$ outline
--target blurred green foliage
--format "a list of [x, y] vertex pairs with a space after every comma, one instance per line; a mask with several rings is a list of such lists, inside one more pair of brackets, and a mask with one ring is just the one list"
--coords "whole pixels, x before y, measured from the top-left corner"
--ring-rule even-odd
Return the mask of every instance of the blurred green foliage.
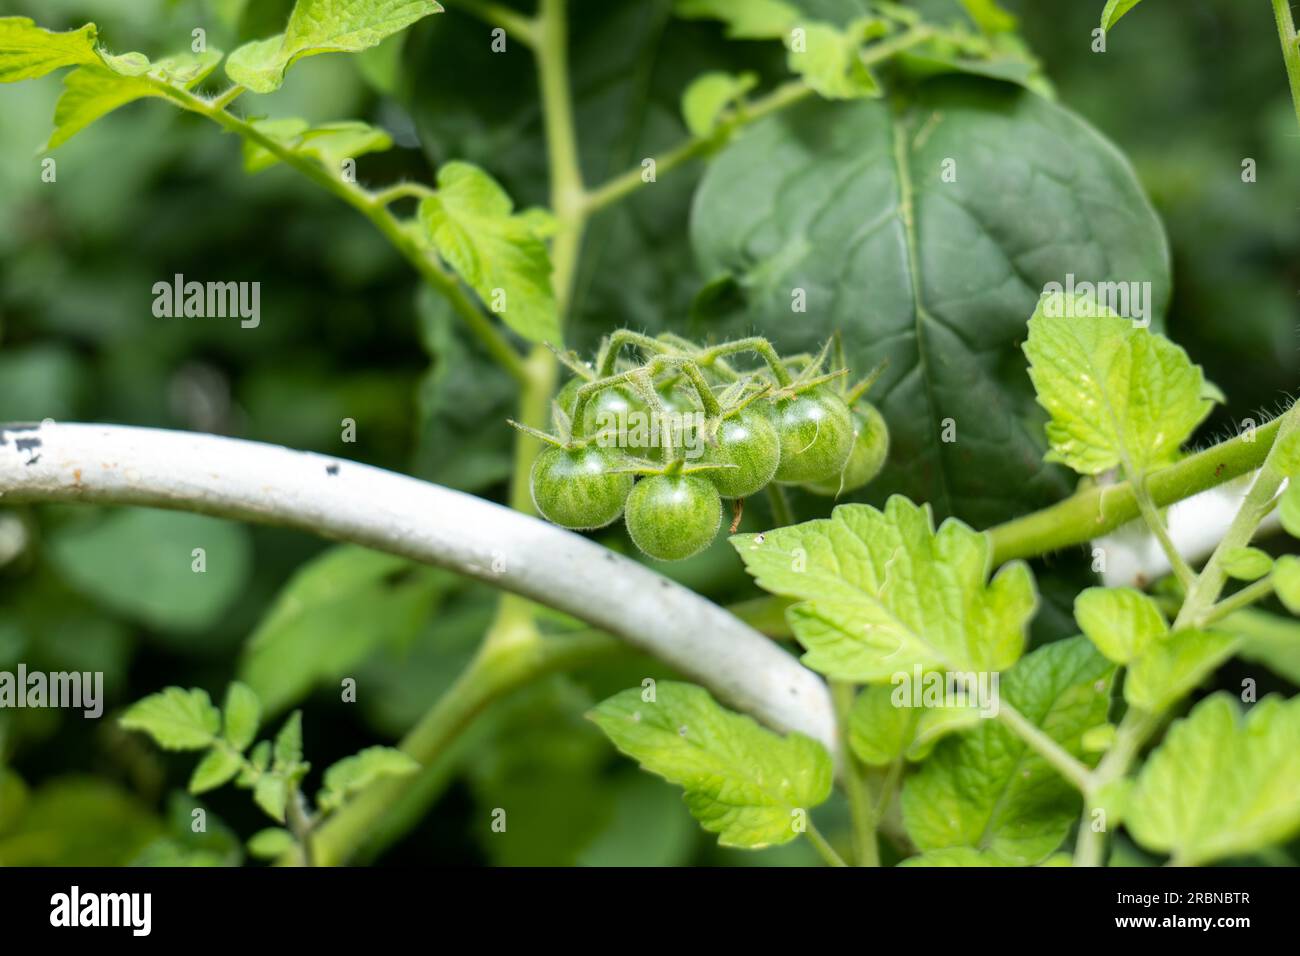
[[[49, 418], [115, 422], [231, 434], [357, 459], [501, 499], [509, 468], [511, 386], [364, 220], [282, 167], [246, 176], [236, 140], [159, 102], [134, 102], [57, 150], [57, 182], [42, 182], [38, 147], [49, 135], [58, 79], [0, 87], [0, 420]], [[317, 766], [406, 731], [463, 668], [492, 613], [492, 592], [447, 576], [286, 533], [164, 513], [53, 508], [0, 512], [0, 561], [0, 666], [104, 671], [107, 717], [98, 723], [64, 711], [0, 711], [0, 863], [241, 863], [240, 841], [264, 824], [240, 796], [213, 793], [205, 835], [189, 827], [196, 801], [178, 794], [189, 767], [113, 727], [114, 711], [168, 684], [219, 689], [240, 673], [279, 711], [303, 702]], [[1229, 429], [1250, 408], [1272, 408], [1297, 378], [1296, 291], [1300, 278], [1300, 151], [1268, 5], [1195, 0], [1143, 3], [1111, 37], [1105, 57], [1089, 51], [1102, 0], [1010, 0], [1061, 101], [1081, 113], [1131, 156], [1172, 237], [1175, 294], [1167, 328], [1232, 400], [1205, 434]], [[695, 829], [672, 789], [619, 760], [581, 713], [598, 699], [667, 670], [631, 654], [576, 675], [552, 678], [492, 708], [426, 785], [437, 804], [406, 808], [418, 825], [379, 861], [523, 864], [813, 863], [802, 843], [759, 856], [717, 849]], [[431, 180], [438, 163], [467, 158], [496, 175], [522, 207], [545, 202], [547, 183], [531, 57], [490, 53], [484, 26], [452, 10], [360, 57], [318, 57], [300, 64], [282, 91], [256, 100], [257, 112], [319, 121], [360, 118], [389, 130], [397, 148], [357, 161], [362, 181]], [[723, 42], [717, 25], [670, 20], [667, 0], [579, 0], [571, 55], [584, 174], [597, 183], [680, 139], [679, 97], [687, 81], [708, 69], [755, 68], [779, 76], [781, 51]], [[691, 255], [686, 222], [701, 166], [694, 164], [592, 220], [577, 284], [571, 343], [584, 348], [615, 326], [688, 331], [690, 303], [702, 284]], [[0, 0], [0, 10], [64, 29], [93, 19], [114, 49], [172, 53], [199, 24], [222, 50], [281, 29], [289, 0]], [[155, 319], [152, 286], [179, 273], [196, 280], [261, 281], [262, 323], [255, 331], [220, 319]], [[725, 542], [670, 573], [721, 602], [754, 593]], [[1068, 556], [1040, 569], [1046, 601], [1034, 638], [1059, 637], [1074, 626], [1062, 611], [1089, 576]], [[188, 591], [190, 550], [207, 547], [203, 594]], [[317, 583], [303, 580], [340, 560], [366, 566]], [[357, 678], [359, 707], [340, 701], [340, 677]], [[843, 806], [830, 803], [822, 829], [844, 832]], [[508, 810], [508, 833], [491, 832], [493, 809]], [[1242, 183], [1243, 160], [1257, 160], [1258, 183]], [[356, 443], [343, 442], [343, 419], [356, 420]], [[623, 550], [621, 530], [601, 539]]]

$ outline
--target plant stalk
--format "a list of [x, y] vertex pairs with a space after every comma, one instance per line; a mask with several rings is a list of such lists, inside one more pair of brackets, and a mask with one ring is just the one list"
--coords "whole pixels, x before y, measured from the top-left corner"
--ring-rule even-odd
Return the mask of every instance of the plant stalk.
[[853, 684], [834, 680], [831, 684], [832, 698], [835, 706], [842, 765], [844, 769], [844, 784], [848, 798], [853, 828], [854, 859], [857, 866], [877, 868], [880, 864], [876, 829], [877, 819], [874, 810], [874, 802], [868, 787], [863, 768], [848, 744], [850, 718], [856, 689]]
[[303, 864], [308, 867], [313, 867], [318, 865], [313, 844], [313, 823], [306, 812], [301, 791], [295, 786], [288, 795], [286, 802], [286, 816], [288, 825], [296, 840], [300, 850]]
[[794, 515], [784, 488], [775, 482], [771, 482], [767, 487], [766, 491], [773, 514], [773, 528], [790, 527], [796, 523]]
[[401, 742], [400, 748], [423, 765], [423, 770], [410, 776], [383, 778], [350, 801], [321, 825], [316, 833], [315, 849], [319, 865], [341, 865], [358, 852], [373, 854], [375, 848], [367, 846], [373, 832], [390, 809], [412, 791], [419, 790], [424, 775], [439, 772], [434, 763], [488, 705], [547, 674], [584, 666], [620, 650], [618, 643], [598, 632], [585, 632], [577, 635], [549, 638], [524, 644], [484, 646], [476, 658]]
[[1273, 0], [1274, 12], [1292, 99], [1298, 123], [1300, 123], [1300, 37], [1297, 32], [1292, 13], [1290, 0]]
[[[801, 80], [791, 80], [774, 89], [771, 93], [738, 108], [733, 119], [734, 127], [749, 125], [814, 95], [814, 90]], [[585, 212], [590, 215], [620, 201], [653, 181], [645, 179], [643, 167], [639, 166], [617, 176], [588, 192], [585, 199]], [[689, 137], [653, 159], [655, 178], [709, 152], [719, 145], [716, 135]], [[935, 36], [935, 31], [931, 26], [920, 25], [896, 36], [873, 45], [862, 51], [860, 58], [865, 65], [873, 66]]]
[[[993, 547], [993, 562], [995, 566], [1016, 558], [1036, 557], [1091, 541], [1141, 516], [1132, 484], [1128, 481], [1108, 486], [1092, 486], [1056, 504], [997, 526], [988, 531]], [[1151, 498], [1156, 507], [1164, 507], [1239, 477], [1259, 467], [1270, 452], [1282, 422], [1280, 417], [1253, 430], [1192, 455], [1175, 464], [1151, 473], [1146, 479]]]
[[842, 868], [848, 865], [816, 827], [809, 818], [805, 833], [806, 837], [827, 865], [834, 868]]
[[[1173, 631], [1204, 626], [1212, 615], [1227, 577], [1222, 568], [1223, 557], [1232, 549], [1248, 545], [1263, 519], [1271, 510], [1278, 489], [1284, 479], [1282, 472], [1270, 465], [1274, 449], [1280, 447], [1282, 440], [1300, 428], [1300, 404], [1294, 404], [1276, 421], [1273, 437], [1261, 468], [1227, 532], [1201, 572], [1195, 579], [1172, 626]], [[1142, 747], [1161, 724], [1163, 716], [1130, 707], [1116, 731], [1116, 740], [1090, 777], [1086, 791], [1084, 815], [1080, 823], [1074, 865], [1083, 866], [1102, 866], [1106, 836], [1091, 829], [1091, 815], [1098, 807], [1097, 794], [1105, 787], [1126, 775]]]
[[1165, 555], [1176, 578], [1185, 589], [1191, 587], [1197, 576], [1182, 555], [1173, 541], [1165, 521], [1151, 497], [1145, 475], [1133, 473], [1128, 465], [1129, 480], [1139, 512], [1148, 528], [1155, 537]]
[[1242, 609], [1257, 603], [1272, 594], [1276, 586], [1271, 574], [1241, 588], [1229, 596], [1219, 601], [1203, 614], [1201, 621], [1202, 626], [1210, 625]]
[[312, 159], [302, 156], [261, 132], [254, 125], [231, 114], [222, 105], [224, 98], [210, 102], [187, 91], [160, 81], [150, 81], [167, 97], [184, 109], [206, 117], [226, 130], [254, 143], [364, 215], [408, 261], [424, 279], [449, 301], [456, 313], [483, 344], [493, 359], [519, 382], [524, 385], [525, 370], [522, 358], [505, 337], [481, 311], [468, 295], [455, 276], [447, 272], [416, 242], [414, 238], [370, 192], [331, 173]]
[[[1173, 630], [1202, 626], [1204, 617], [1213, 607], [1227, 581], [1227, 575], [1222, 566], [1224, 558], [1231, 550], [1248, 546], [1260, 524], [1273, 508], [1278, 491], [1284, 479], [1282, 472], [1270, 466], [1267, 458], [1264, 466], [1259, 472], [1225, 535], [1190, 589], [1173, 626]], [[1279, 447], [1284, 438], [1300, 429], [1300, 404], [1292, 406], [1281, 418], [1274, 448]]]
[[1006, 701], [1000, 701], [998, 707], [997, 718], [1068, 781], [1082, 792], [1087, 788], [1090, 775], [1089, 768], [1067, 751]]
[[507, 35], [534, 49], [539, 43], [537, 24], [534, 20], [502, 4], [485, 0], [454, 0], [451, 5], [491, 25], [504, 29]]

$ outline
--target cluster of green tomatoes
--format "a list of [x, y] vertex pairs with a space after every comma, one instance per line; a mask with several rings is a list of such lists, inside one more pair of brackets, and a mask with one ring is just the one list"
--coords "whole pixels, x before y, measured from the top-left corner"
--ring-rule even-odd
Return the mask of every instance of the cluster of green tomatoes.
[[[766, 339], [750, 338], [703, 347], [676, 336], [651, 337], [621, 330], [606, 338], [592, 364], [569, 352], [559, 357], [575, 373], [558, 392], [553, 407], [554, 435], [512, 423], [547, 443], [531, 468], [531, 493], [538, 512], [552, 523], [577, 531], [606, 527], [623, 515], [632, 541], [651, 558], [668, 561], [685, 559], [708, 547], [721, 527], [724, 498], [740, 501], [776, 482], [834, 498], [868, 484], [882, 469], [890, 440], [881, 414], [862, 397], [880, 371], [848, 388], [842, 352], [837, 348], [837, 370], [824, 371], [832, 342], [817, 355], [780, 356]], [[755, 354], [762, 364], [746, 371], [735, 364], [736, 355]]]

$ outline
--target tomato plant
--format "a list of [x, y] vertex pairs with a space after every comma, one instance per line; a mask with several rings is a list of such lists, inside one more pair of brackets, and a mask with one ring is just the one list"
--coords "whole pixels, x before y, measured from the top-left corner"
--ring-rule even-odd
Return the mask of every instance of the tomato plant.
[[533, 501], [542, 516], [566, 528], [589, 530], [605, 527], [620, 516], [632, 487], [632, 475], [619, 471], [621, 461], [615, 454], [598, 448], [581, 448], [577, 449], [551, 448], [540, 452], [533, 464], [530, 479]]
[[[129, 53], [131, 26], [0, 16], [0, 84], [62, 76], [46, 150], [21, 174], [59, 190], [95, 178], [94, 138], [118, 124], [188, 120], [131, 134], [130, 164], [154, 150], [170, 165], [146, 190], [165, 213], [84, 236], [107, 260], [99, 287], [52, 274], [73, 305], [40, 308], [54, 352], [0, 368], [0, 399], [34, 421], [0, 425], [0, 592], [15, 621], [0, 620], [0, 664], [81, 662], [110, 682], [102, 754], [113, 779], [91, 784], [45, 779], [36, 754], [60, 723], [7, 722], [22, 686], [0, 677], [0, 862], [336, 865], [398, 854], [454, 780], [477, 857], [501, 864], [735, 862], [732, 851], [769, 850], [788, 863], [947, 866], [1293, 863], [1300, 818], [1300, 624], [1300, 416], [1289, 399], [1294, 312], [1280, 263], [1254, 320], [1225, 319], [1220, 253], [1182, 195], [1223, 156], [1149, 160], [1141, 172], [1059, 94], [1048, 74], [1081, 69], [1079, 55], [1038, 58], [1019, 19], [994, 0], [657, 0], [641, 4], [290, 0], [215, 4], [212, 32], [159, 13], [157, 49]], [[190, 220], [170, 189], [201, 195], [208, 226], [248, 201], [258, 212], [227, 244], [329, 294], [170, 273], [97, 325], [80, 316], [111, 284], [133, 235], [167, 250]], [[1231, 196], [1265, 187], [1264, 222], [1289, 204], [1294, 128], [1264, 163], [1230, 160]], [[1170, 0], [1110, 0], [1083, 39], [1100, 58]], [[1278, 31], [1288, 88], [1300, 122], [1300, 41], [1286, 0], [1227, 15]], [[1177, 306], [1165, 227], [1147, 189], [1177, 224], [1194, 296]], [[94, 400], [45, 386], [104, 349]], [[79, 234], [30, 216], [38, 266]], [[343, 541], [323, 551], [247, 532], [253, 522]], [[197, 840], [182, 821], [210, 809], [232, 822]], [[1249, 373], [1232, 374], [1230, 335], [1252, 332]], [[1183, 345], [1177, 308], [1214, 313]], [[33, 285], [14, 282], [22, 350]], [[78, 851], [80, 820], [117, 838]], [[223, 174], [235, 139], [252, 186]], [[181, 780], [157, 750], [197, 754]], [[2, 121], [6, 163], [28, 148]], [[161, 780], [179, 784], [164, 822]], [[308, 345], [283, 346], [301, 320]]]
[[710, 544], [718, 531], [722, 514], [721, 501], [716, 487], [705, 478], [683, 474], [651, 475], [634, 488], [628, 500], [627, 525], [629, 534], [638, 547], [650, 557], [662, 560], [681, 560], [697, 554]]
[[766, 487], [774, 480], [780, 460], [780, 439], [768, 416], [757, 410], [743, 409], [721, 418], [717, 424], [705, 453], [705, 460], [711, 464], [724, 466], [709, 476], [723, 496], [730, 498], [743, 498], [756, 493]]

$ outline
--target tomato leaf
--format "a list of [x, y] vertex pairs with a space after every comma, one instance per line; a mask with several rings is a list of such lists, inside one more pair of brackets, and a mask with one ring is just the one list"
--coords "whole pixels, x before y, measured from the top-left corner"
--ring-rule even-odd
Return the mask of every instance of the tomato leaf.
[[204, 690], [170, 687], [135, 703], [119, 718], [119, 724], [126, 729], [146, 732], [160, 747], [170, 750], [194, 750], [206, 748], [214, 742], [220, 729], [221, 715]]
[[1103, 30], [1108, 31], [1126, 14], [1139, 4], [1142, 0], [1107, 0], [1101, 19], [1101, 26]]
[[882, 94], [879, 85], [859, 56], [860, 47], [879, 21], [869, 18], [852, 23], [843, 30], [826, 23], [812, 22], [801, 25], [800, 46], [792, 45], [787, 57], [787, 63], [792, 72], [799, 74], [817, 94], [826, 99], [854, 99]]
[[272, 771], [282, 773], [288, 773], [301, 764], [303, 753], [301, 711], [294, 711], [282, 726], [274, 741]]
[[1081, 474], [1095, 475], [1123, 464], [1140, 475], [1176, 459], [1182, 445], [1209, 413], [1213, 404], [1205, 395], [1205, 380], [1200, 367], [1193, 364], [1184, 350], [1161, 335], [1139, 327], [1088, 297], [1051, 293], [1043, 297], [1029, 322], [1029, 338], [1023, 349], [1030, 360], [1030, 373], [1040, 404], [1052, 415], [1046, 431], [1051, 447], [1047, 460], [1062, 462]]
[[239, 678], [248, 684], [268, 713], [278, 712], [302, 698], [318, 682], [341, 678], [383, 644], [405, 646], [418, 633], [451, 580], [444, 572], [415, 566], [408, 560], [345, 544], [328, 550], [300, 568], [282, 590], [248, 642], [240, 663]]
[[189, 793], [197, 795], [221, 786], [235, 777], [243, 766], [240, 754], [225, 747], [218, 745], [209, 750], [194, 769], [188, 785]]
[[801, 814], [826, 801], [832, 786], [832, 762], [822, 745], [796, 732], [784, 737], [761, 727], [751, 718], [724, 710], [704, 689], [688, 684], [660, 681], [655, 688], [655, 701], [645, 702], [640, 687], [623, 691], [595, 707], [589, 715], [620, 751], [638, 761], [643, 768], [685, 788], [687, 808], [706, 830], [718, 834], [720, 845], [754, 848], [786, 843], [798, 836]]
[[64, 80], [64, 88], [56, 104], [54, 120], [55, 129], [45, 146], [45, 150], [53, 150], [90, 124], [121, 106], [141, 98], [164, 95], [148, 81], [133, 77], [125, 77], [101, 67], [82, 67], [70, 72]]
[[726, 37], [733, 39], [776, 39], [785, 37], [790, 29], [800, 18], [801, 12], [798, 8], [776, 0], [676, 0], [673, 7], [673, 15], [686, 19], [709, 19], [721, 21], [726, 25]]
[[[235, 523], [199, 515], [141, 508], [116, 510], [93, 524], [74, 524], [58, 529], [50, 538], [46, 556], [74, 588], [119, 613], [163, 632], [196, 633], [214, 625], [242, 593], [252, 562], [252, 543], [247, 529]], [[204, 571], [197, 571], [195, 551], [201, 549]]]
[[253, 742], [260, 723], [261, 711], [260, 701], [253, 690], [241, 682], [235, 681], [228, 686], [223, 709], [223, 735], [227, 743], [237, 751], [242, 752]]
[[323, 811], [337, 809], [352, 795], [362, 790], [381, 777], [411, 774], [420, 768], [420, 764], [407, 754], [394, 748], [382, 746], [375, 746], [364, 749], [355, 755], [342, 759], [326, 769], [323, 779], [323, 788], [316, 800]]
[[1268, 458], [1268, 466], [1284, 477], [1292, 477], [1300, 474], [1300, 432], [1292, 431], [1277, 441]]
[[101, 52], [102, 63], [79, 67], [65, 76], [63, 89], [55, 109], [55, 129], [46, 145], [45, 150], [53, 150], [93, 122], [126, 104], [145, 97], [167, 98], [159, 83], [190, 90], [208, 76], [224, 56], [219, 50], [212, 49], [199, 54], [187, 52], [167, 57], [152, 63], [141, 54], [127, 54], [117, 58]]
[[1011, 359], [1044, 287], [1050, 282], [1119, 280], [1150, 282], [1153, 322], [1162, 315], [1170, 292], [1168, 254], [1162, 228], [1129, 167], [1115, 148], [1070, 111], [1010, 84], [950, 75], [930, 80], [892, 106], [883, 102], [811, 103], [748, 128], [713, 160], [696, 195], [690, 229], [702, 274], [730, 282], [734, 311], [696, 310], [715, 338], [757, 332], [771, 337], [783, 352], [814, 351], [836, 330], [843, 331], [851, 367], [865, 369], [889, 361], [871, 396], [889, 424], [894, 454], [871, 490], [874, 496], [902, 493], [931, 503], [940, 517], [954, 515], [982, 527], [1060, 499], [1072, 490], [1063, 472], [1042, 463], [1043, 440], [1021, 363]]
[[795, 634], [807, 650], [803, 660], [808, 666], [836, 679], [880, 683], [914, 668], [956, 671], [995, 671], [1010, 667], [1022, 654], [1026, 628], [1038, 602], [1028, 565], [1010, 562], [989, 582], [989, 541], [956, 519], [947, 521], [935, 532], [929, 508], [895, 495], [881, 511], [862, 504], [836, 507], [832, 517], [758, 535], [738, 535], [730, 539], [759, 585], [772, 593], [801, 600], [787, 613]]
[[1251, 547], [1236, 547], [1227, 550], [1221, 557], [1221, 567], [1226, 574], [1235, 579], [1246, 581], [1254, 581], [1269, 575], [1273, 566], [1273, 559], [1268, 553], [1260, 549]]
[[1154, 601], [1145, 594], [1130, 588], [1089, 588], [1079, 594], [1074, 603], [1075, 617], [1082, 631], [1106, 657], [1118, 664], [1126, 664], [1142, 654], [1149, 643], [1168, 634], [1168, 625]]
[[960, 0], [962, 7], [983, 33], [990, 34], [998, 34], [1015, 30], [1018, 25], [1018, 18], [1001, 7], [996, 0]]
[[[343, 121], [312, 127], [307, 121], [296, 118], [254, 120], [252, 125], [279, 145], [294, 152], [309, 156], [333, 173], [338, 174], [343, 161], [369, 153], [386, 151], [392, 147], [393, 141], [387, 132], [360, 121]], [[245, 139], [243, 146], [244, 167], [247, 172], [254, 173], [270, 167], [280, 162], [278, 157], [252, 139]]]
[[757, 76], [753, 73], [733, 74], [722, 71], [710, 71], [695, 79], [684, 93], [682, 100], [682, 115], [688, 129], [692, 135], [699, 137], [710, 137], [720, 130], [725, 112], [744, 98], [744, 94], [757, 84]]
[[226, 62], [226, 71], [231, 80], [256, 93], [271, 93], [282, 85], [287, 68], [303, 57], [332, 52], [358, 52], [371, 48], [426, 16], [442, 11], [442, 7], [432, 0], [298, 0], [291, 14], [284, 33], [269, 38], [248, 43], [235, 50]]
[[509, 327], [531, 341], [560, 345], [562, 337], [556, 303], [550, 280], [551, 264], [546, 245], [536, 230], [538, 221], [534, 215], [513, 214], [513, 202], [498, 183], [483, 170], [464, 162], [449, 162], [439, 170], [437, 194], [421, 201], [419, 220], [435, 250]]
[[[1300, 686], [1300, 623], [1295, 619], [1252, 608], [1236, 611], [1217, 625], [1221, 629], [1231, 632], [1243, 640], [1237, 656], [1241, 659], [1263, 665], [1295, 685]], [[1294, 556], [1286, 556], [1280, 561], [1295, 560]]]
[[1274, 563], [1273, 580], [1278, 597], [1292, 614], [1300, 615], [1300, 557], [1293, 555], [1286, 555], [1281, 557]]
[[253, 800], [259, 807], [277, 822], [284, 823], [289, 792], [288, 783], [285, 778], [277, 774], [264, 774], [257, 779], [253, 787]]
[[1190, 692], [1233, 655], [1241, 641], [1234, 635], [1216, 631], [1180, 630], [1151, 642], [1130, 665], [1124, 688], [1125, 699], [1132, 705], [1154, 713], [1160, 713]]
[[1300, 829], [1300, 803], [1295, 796], [1300, 787], [1300, 697], [1285, 701], [1275, 697], [1264, 698], [1243, 717], [1234, 700], [1227, 694], [1217, 694], [1199, 703], [1187, 717], [1175, 723], [1160, 746], [1146, 762], [1126, 803], [1124, 823], [1138, 842], [1148, 849], [1171, 854], [1176, 864], [1199, 865], [1229, 856], [1245, 854], [1288, 839]]
[[273, 860], [292, 849], [297, 844], [293, 834], [283, 828], [271, 827], [262, 830], [250, 837], [246, 844], [249, 854], [258, 859]]
[[98, 65], [103, 63], [96, 50], [98, 28], [91, 22], [76, 30], [61, 32], [50, 31], [37, 26], [29, 17], [0, 17], [0, 82], [5, 83], [40, 77], [65, 66]]
[[1278, 515], [1283, 527], [1292, 538], [1300, 538], [1300, 481], [1291, 480], [1282, 494], [1278, 506]]
[[924, 760], [942, 738], [948, 734], [977, 724], [981, 719], [978, 711], [968, 707], [927, 707], [899, 706], [896, 697], [901, 688], [884, 685], [872, 685], [863, 689], [855, 699], [849, 721], [849, 743], [857, 758], [869, 766], [885, 766], [903, 758], [915, 762]]
[[[1040, 862], [1059, 846], [1079, 813], [1080, 799], [1073, 787], [1016, 735], [997, 720], [986, 719], [975, 728], [942, 741], [917, 773], [908, 778], [902, 793], [903, 818], [908, 834], [923, 852], [962, 847], [989, 852], [1006, 861], [1024, 865]], [[1082, 736], [1087, 730], [1106, 721], [1115, 668], [1083, 638], [1071, 638], [1043, 646], [1020, 661], [1004, 675], [1000, 685], [1001, 697], [1069, 752], [1082, 757]]]

